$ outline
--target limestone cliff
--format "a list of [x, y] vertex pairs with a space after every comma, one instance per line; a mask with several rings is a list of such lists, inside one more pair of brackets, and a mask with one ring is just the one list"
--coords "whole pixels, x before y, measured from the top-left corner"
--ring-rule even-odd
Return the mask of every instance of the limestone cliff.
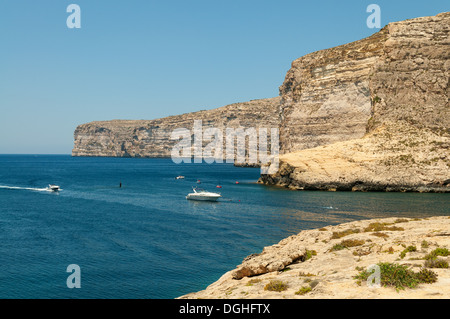
[[[256, 100], [242, 103], [237, 103], [210, 110], [189, 113], [152, 120], [122, 120], [100, 121], [79, 125], [76, 129], [74, 135], [74, 146], [72, 156], [134, 157], [170, 157], [172, 148], [180, 140], [170, 140], [171, 134], [175, 129], [186, 128], [192, 132], [194, 120], [201, 120], [204, 130], [212, 126], [221, 130], [227, 128], [268, 128], [279, 128], [279, 111], [280, 97]], [[270, 136], [267, 141], [270, 152]]]
[[260, 183], [283, 186], [294, 189], [408, 191], [429, 191], [450, 192], [450, 118], [449, 95], [450, 45], [450, 12], [431, 17], [424, 17], [391, 23], [368, 38], [309, 54], [294, 61], [280, 88], [280, 97], [233, 104], [212, 110], [184, 114], [155, 120], [94, 122], [81, 125], [76, 129], [73, 156], [169, 157], [176, 141], [170, 139], [171, 132], [178, 128], [191, 129], [195, 120], [202, 120], [203, 127], [230, 128], [279, 128], [280, 168], [275, 175], [261, 175]]
[[369, 76], [374, 65], [381, 53], [387, 36], [385, 29], [368, 38], [334, 48], [314, 52], [298, 59], [293, 62], [280, 89], [280, 94], [282, 98], [282, 121], [280, 129], [280, 141], [282, 153], [287, 153], [302, 149], [306, 149], [354, 138], [361, 138], [366, 132], [367, 123], [371, 115], [371, 99], [369, 85]]
[[283, 154], [280, 158], [280, 169], [277, 174], [261, 176], [260, 183], [284, 186], [294, 189], [429, 191], [450, 191], [450, 119], [449, 96], [450, 42], [450, 13], [442, 13], [433, 17], [423, 17], [389, 24], [377, 33], [365, 39], [333, 48], [312, 53], [294, 61], [280, 89], [281, 105], [280, 146]]

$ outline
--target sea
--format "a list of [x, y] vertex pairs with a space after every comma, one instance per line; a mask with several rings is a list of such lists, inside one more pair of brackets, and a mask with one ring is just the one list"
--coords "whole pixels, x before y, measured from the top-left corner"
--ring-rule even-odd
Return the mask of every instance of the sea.
[[[362, 192], [291, 191], [286, 189], [257, 184], [260, 169], [236, 167], [231, 164], [184, 163], [176, 164], [169, 159], [81, 157], [66, 155], [0, 155], [0, 298], [32, 299], [172, 299], [191, 292], [202, 290], [241, 263], [245, 257], [300, 231], [364, 219], [391, 217], [411, 217], [450, 216], [449, 194]], [[221, 193], [222, 197], [218, 202], [199, 202], [185, 199], [194, 186]], [[57, 184], [63, 189], [58, 193], [47, 191], [48, 184]], [[182, 174], [185, 179], [175, 179]]]

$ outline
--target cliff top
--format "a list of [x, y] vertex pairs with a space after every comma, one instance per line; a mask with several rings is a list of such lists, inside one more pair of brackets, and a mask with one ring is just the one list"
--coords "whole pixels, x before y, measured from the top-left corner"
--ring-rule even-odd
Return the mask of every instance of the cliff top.
[[203, 110], [168, 116], [166, 117], [148, 120], [125, 120], [119, 119], [98, 121], [94, 121], [79, 125], [82, 126], [101, 126], [110, 128], [118, 126], [123, 127], [135, 127], [147, 125], [155, 122], [168, 121], [173, 121], [178, 119], [191, 118], [196, 118], [200, 119], [211, 116], [214, 116], [218, 114], [231, 112], [249, 108], [251, 112], [254, 108], [255, 110], [260, 109], [269, 105], [278, 105], [280, 101], [281, 97], [272, 97], [274, 98], [256, 99], [250, 100], [250, 101], [234, 103], [216, 108], [207, 110]]

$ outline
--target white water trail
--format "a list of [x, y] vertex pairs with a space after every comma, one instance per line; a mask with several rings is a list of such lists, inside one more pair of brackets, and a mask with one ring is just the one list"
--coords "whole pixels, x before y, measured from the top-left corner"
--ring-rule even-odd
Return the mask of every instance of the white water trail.
[[4, 189], [19, 190], [24, 190], [39, 191], [43, 192], [44, 191], [51, 192], [51, 190], [47, 188], [38, 188], [22, 187], [12, 186], [0, 185], [0, 189]]

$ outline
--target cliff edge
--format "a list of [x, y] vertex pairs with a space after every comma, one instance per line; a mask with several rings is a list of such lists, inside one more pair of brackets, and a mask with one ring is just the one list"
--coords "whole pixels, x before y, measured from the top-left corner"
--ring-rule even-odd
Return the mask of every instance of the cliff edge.
[[311, 53], [294, 61], [280, 89], [281, 101], [280, 150], [280, 169], [275, 175], [261, 175], [260, 183], [300, 189], [371, 191], [399, 191], [450, 192], [450, 119], [449, 96], [450, 44], [450, 12], [431, 17], [423, 17], [389, 24], [377, 33], [365, 39], [333, 48]]
[[[364, 220], [316, 229], [306, 230], [287, 238], [272, 246], [265, 247], [261, 253], [248, 256], [240, 265], [226, 273], [218, 280], [204, 290], [179, 297], [181, 299], [272, 299], [284, 298], [289, 299], [321, 298], [354, 299], [419, 298], [441, 298], [446, 299], [450, 297], [450, 273], [448, 268], [450, 239], [450, 217], [442, 216], [421, 219], [393, 218]], [[421, 284], [413, 278], [411, 284], [418, 284], [413, 290], [407, 287], [395, 287], [395, 278], [389, 278], [395, 271], [389, 273], [389, 267], [410, 274], [427, 274], [429, 281]], [[381, 281], [379, 286], [368, 287], [367, 280], [359, 275], [373, 265], [385, 264], [385, 268], [380, 268]]]

